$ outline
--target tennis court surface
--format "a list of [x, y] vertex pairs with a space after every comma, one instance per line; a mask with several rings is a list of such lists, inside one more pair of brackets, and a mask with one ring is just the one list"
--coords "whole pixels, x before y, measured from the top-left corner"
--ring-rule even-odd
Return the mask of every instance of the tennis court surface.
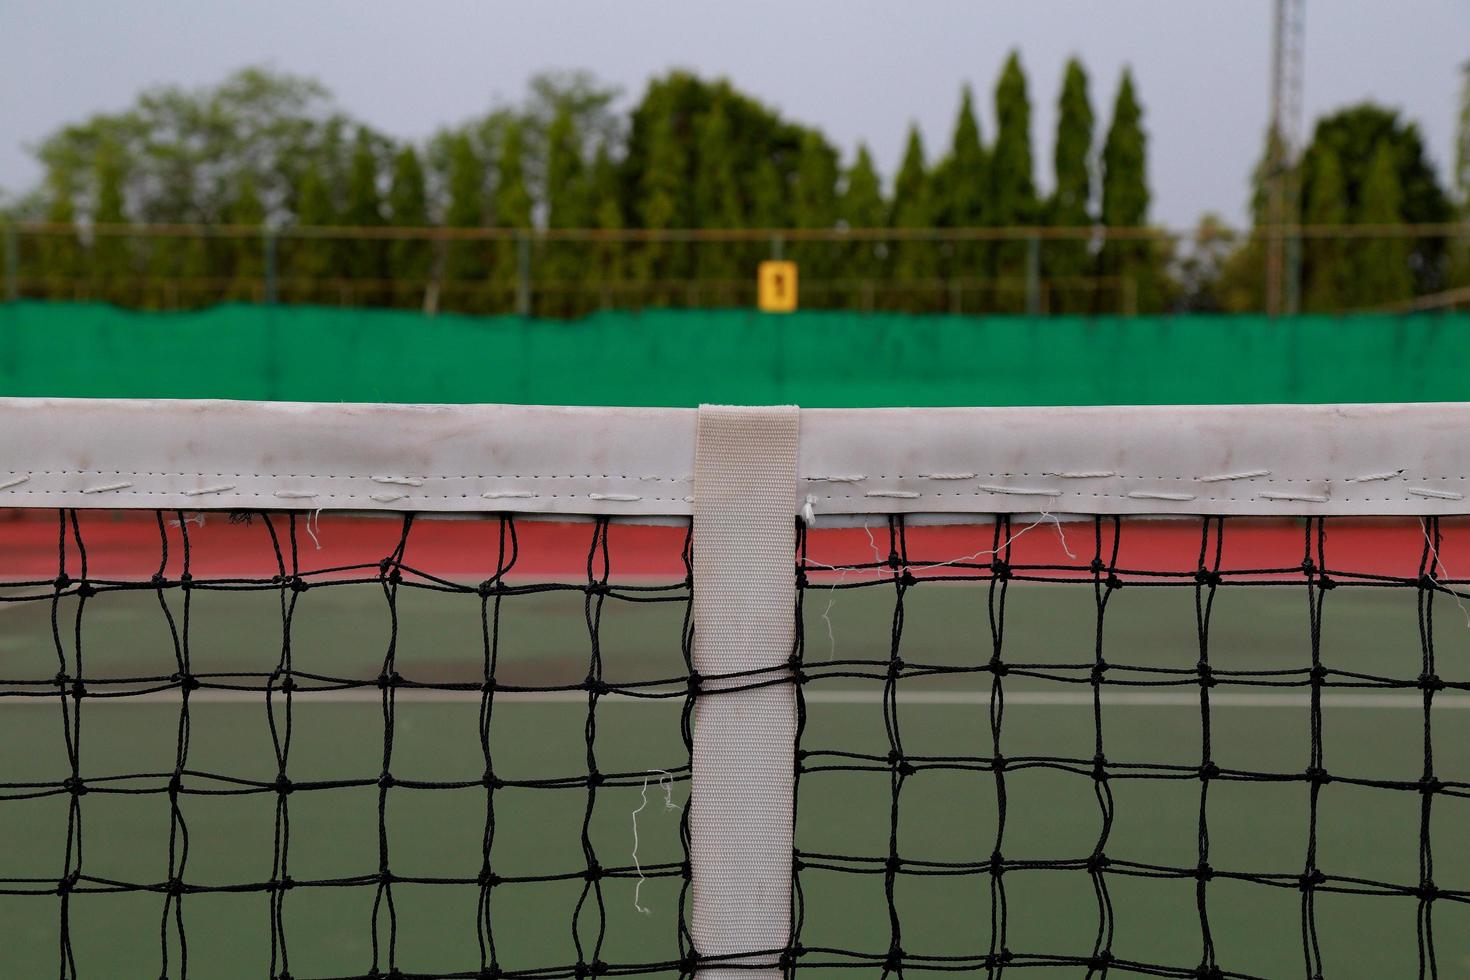
[[[364, 457], [357, 477], [383, 500], [353, 494], [339, 465], [330, 500], [305, 467], [149, 465], [156, 444], [130, 445], [134, 466], [113, 465], [106, 440], [88, 444], [85, 464], [22, 465], [48, 441], [0, 434], [0, 641], [0, 973], [20, 977], [551, 977], [962, 972], [977, 976], [1470, 977], [1470, 551], [1453, 456], [1441, 453], [1445, 418], [1426, 407], [1388, 418], [1225, 425], [1201, 452], [1232, 455], [1192, 469], [1232, 490], [1190, 497], [1160, 474], [1110, 495], [1096, 486], [1127, 477], [1129, 435], [1052, 473], [961, 452], [925, 461], [922, 445], [901, 448], [945, 494], [969, 486], [992, 507], [926, 502], [870, 444], [873, 466], [809, 469], [804, 442], [792, 494], [766, 523], [740, 481], [765, 462], [770, 433], [720, 449], [741, 464], [710, 474], [707, 443], [690, 442], [691, 492], [616, 487], [618, 432], [581, 472], [554, 459], [543, 475], [594, 482], [571, 504], [566, 485], [521, 492], [528, 471], [463, 459], [455, 479], [498, 477], [453, 506], [428, 500], [435, 458], [392, 470]], [[1288, 471], [1323, 426], [1347, 425], [1363, 452], [1399, 455], [1334, 480], [1303, 458], [1315, 484], [1297, 485]], [[767, 633], [762, 585], [774, 578], [789, 640], [738, 669], [710, 669], [712, 636], [744, 657]], [[745, 562], [772, 534], [786, 572], [774, 577]], [[238, 473], [297, 479], [263, 504]], [[41, 405], [12, 400], [0, 412], [34, 433]], [[321, 451], [284, 433], [268, 453]], [[663, 486], [641, 457], [632, 487]]]

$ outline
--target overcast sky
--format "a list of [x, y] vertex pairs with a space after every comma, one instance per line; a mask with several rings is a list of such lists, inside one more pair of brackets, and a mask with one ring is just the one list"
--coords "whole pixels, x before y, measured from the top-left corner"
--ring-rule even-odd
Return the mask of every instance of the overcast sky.
[[[208, 84], [243, 64], [262, 64], [321, 78], [346, 109], [394, 135], [417, 138], [522, 93], [526, 78], [540, 69], [586, 68], [634, 99], [651, 76], [676, 66], [725, 77], [795, 119], [822, 127], [846, 153], [865, 140], [890, 179], [910, 120], [919, 123], [932, 158], [948, 142], [962, 82], [976, 86], [986, 140], [994, 136], [991, 89], [1007, 50], [1019, 47], [1031, 84], [1039, 183], [1049, 187], [1051, 134], [1062, 66], [1068, 55], [1080, 55], [1091, 75], [1094, 104], [1104, 126], [1121, 68], [1130, 63], [1136, 73], [1149, 133], [1154, 222], [1188, 224], [1206, 210], [1243, 218], [1249, 171], [1259, 153], [1267, 117], [1271, 0], [691, 0], [415, 0], [411, 3], [382, 0], [3, 0], [0, 4], [0, 188], [13, 193], [35, 183], [40, 172], [27, 149], [60, 123], [128, 104], [139, 89], [157, 83]], [[1307, 0], [1305, 87], [1306, 118], [1367, 97], [1403, 110], [1419, 123], [1442, 173], [1451, 160], [1460, 66], [1470, 55], [1470, 0]]]

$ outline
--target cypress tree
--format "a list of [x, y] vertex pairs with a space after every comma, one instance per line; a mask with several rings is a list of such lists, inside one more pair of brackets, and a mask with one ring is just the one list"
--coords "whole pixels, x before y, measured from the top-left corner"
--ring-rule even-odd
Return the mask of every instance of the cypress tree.
[[[1137, 100], [1130, 71], [1125, 68], [1115, 101], [1113, 115], [1103, 148], [1101, 221], [1109, 229], [1142, 227], [1145, 223], [1150, 200], [1146, 170], [1146, 136], [1142, 127], [1142, 110]], [[1157, 309], [1161, 284], [1151, 243], [1143, 241], [1110, 241], [1104, 245], [1101, 254], [1103, 273], [1133, 283], [1139, 311], [1150, 312]]]
[[[483, 164], [468, 133], [462, 132], [449, 136], [447, 143], [447, 202], [444, 221], [447, 227], [469, 229], [483, 226], [485, 218]], [[447, 243], [443, 265], [444, 288], [459, 294], [452, 298], [453, 305], [466, 310], [480, 309], [483, 305], [474, 292], [477, 282], [485, 277], [486, 269], [486, 249], [481, 241], [451, 241]]]
[[[794, 225], [800, 228], [831, 229], [837, 221], [837, 192], [838, 170], [836, 154], [816, 130], [806, 130], [802, 135], [792, 192]], [[809, 281], [829, 279], [835, 270], [838, 258], [834, 242], [802, 242], [794, 244], [791, 255], [800, 265], [802, 275]]]
[[[608, 145], [604, 142], [598, 145], [592, 166], [590, 194], [595, 226], [600, 230], [615, 231], [625, 227], [618, 174]], [[593, 277], [602, 287], [600, 302], [603, 307], [610, 305], [612, 296], [607, 288], [608, 284], [621, 282], [626, 274], [625, 257], [626, 247], [619, 243], [606, 241], [599, 244], [593, 268]]]
[[[336, 276], [333, 243], [322, 238], [306, 237], [291, 242], [290, 264], [293, 292], [308, 301], [320, 299], [330, 293], [327, 280]], [[320, 227], [337, 224], [337, 214], [317, 156], [308, 157], [300, 172], [296, 192], [296, 224], [305, 227]]]
[[[126, 169], [120, 148], [109, 139], [99, 145], [94, 164], [94, 196], [93, 221], [98, 224], [120, 225], [126, 222], [124, 191]], [[101, 297], [118, 303], [131, 272], [131, 242], [126, 236], [113, 233], [98, 235], [94, 245], [94, 272]]]
[[[930, 228], [934, 223], [934, 211], [929, 178], [926, 167], [921, 136], [916, 126], [910, 126], [904, 157], [896, 178], [891, 214], [891, 226], [898, 229]], [[893, 277], [906, 287], [907, 295], [904, 305], [923, 306], [921, 284], [936, 274], [936, 248], [933, 242], [899, 240], [894, 245]]]
[[[750, 201], [748, 226], [765, 229], [785, 227], [790, 222], [784, 177], [767, 149], [762, 154], [749, 177], [748, 193]], [[754, 243], [743, 250], [746, 257], [744, 263], [745, 268], [753, 272], [761, 260], [770, 256], [769, 247], [764, 243]]]
[[[423, 228], [429, 224], [425, 174], [418, 154], [411, 145], [405, 145], [394, 157], [388, 196], [388, 211], [392, 225], [405, 228]], [[397, 239], [391, 245], [389, 275], [396, 285], [395, 303], [402, 305], [411, 301], [426, 288], [432, 256], [430, 242], [422, 240]]]
[[[699, 227], [717, 229], [737, 228], [741, 222], [741, 210], [730, 121], [722, 101], [717, 100], [700, 121], [697, 150], [698, 165], [694, 188], [695, 220]], [[698, 245], [698, 269], [700, 278], [726, 280], [734, 277], [738, 267], [737, 250], [728, 243], [705, 242]]]
[[[1030, 225], [1037, 221], [1037, 210], [1030, 128], [1031, 113], [1026, 78], [1017, 53], [1013, 51], [1008, 58], [996, 86], [995, 99], [997, 134], [991, 162], [991, 216], [995, 225], [1006, 227]], [[1022, 242], [1006, 242], [997, 247], [996, 274], [1007, 282], [1004, 307], [1019, 308], [1024, 294], [1019, 281], [1026, 275], [1027, 245]]]
[[[533, 201], [526, 183], [524, 133], [519, 121], [511, 121], [504, 129], [497, 164], [497, 175], [493, 205], [494, 223], [500, 229], [526, 229], [531, 227]], [[518, 242], [511, 240], [497, 241], [491, 279], [499, 286], [497, 300], [506, 310], [512, 307], [519, 266]]]
[[[990, 184], [987, 159], [974, 109], [971, 88], [967, 85], [962, 88], [961, 104], [956, 120], [950, 153], [936, 175], [936, 219], [938, 224], [956, 228], [977, 227], [987, 225]], [[951, 274], [962, 279], [988, 276], [990, 259], [988, 245], [980, 242], [959, 242], [953, 247]]]
[[[859, 143], [853, 166], [846, 172], [843, 192], [840, 201], [840, 218], [847, 228], [876, 229], [886, 224], [886, 208], [879, 178], [867, 147]], [[871, 308], [874, 282], [881, 274], [883, 258], [887, 251], [883, 243], [866, 240], [852, 242], [845, 267], [848, 276], [858, 281], [860, 291], [853, 290], [852, 301], [854, 305]]]
[[[48, 279], [44, 294], [51, 298], [72, 298], [77, 285], [74, 280], [81, 268], [78, 243], [74, 230], [47, 235], [42, 239], [40, 249], [41, 269]], [[46, 219], [50, 224], [75, 226], [77, 219], [73, 183], [70, 171], [54, 164], [48, 169], [46, 181], [47, 199]]]
[[[233, 259], [231, 295], [243, 298], [254, 298], [256, 287], [264, 277], [263, 247], [260, 234], [233, 239]], [[265, 222], [265, 209], [258, 193], [254, 176], [247, 168], [239, 174], [234, 182], [235, 194], [229, 205], [228, 219], [230, 224], [260, 228]]]
[[[1408, 298], [1413, 293], [1413, 277], [1409, 262], [1410, 244], [1401, 238], [1368, 238], [1355, 243], [1353, 279], [1357, 306], [1375, 306]], [[1403, 221], [1402, 206], [1403, 193], [1393, 147], [1385, 141], [1376, 148], [1363, 183], [1358, 222], [1385, 226]]]
[[[1329, 312], [1343, 308], [1348, 299], [1352, 276], [1351, 270], [1345, 263], [1344, 243], [1327, 238], [1306, 241], [1304, 307], [1307, 312]], [[1341, 225], [1348, 219], [1348, 205], [1344, 175], [1336, 152], [1330, 147], [1323, 147], [1318, 152], [1310, 184], [1305, 190], [1304, 223], [1310, 225]]]
[[[1061, 227], [1084, 227], [1092, 223], [1089, 211], [1092, 194], [1092, 149], [1094, 117], [1088, 93], [1088, 80], [1082, 65], [1074, 58], [1068, 61], [1058, 104], [1058, 123], [1054, 154], [1055, 188], [1049, 204], [1049, 223]], [[1088, 243], [1084, 241], [1057, 240], [1047, 243], [1044, 255], [1045, 274], [1052, 282], [1053, 310], [1060, 312], [1085, 310], [1091, 307], [1091, 297], [1087, 290], [1076, 288], [1080, 284], [1065, 282], [1086, 276], [1089, 260]]]
[[[355, 227], [373, 228], [383, 225], [382, 204], [378, 186], [377, 159], [370, 134], [363, 128], [358, 129], [349, 163], [343, 219], [346, 224]], [[346, 274], [353, 279], [380, 280], [385, 277], [383, 241], [375, 239], [355, 239], [346, 243]]]
[[[547, 131], [545, 186], [548, 228], [585, 228], [591, 224], [589, 188], [580, 139], [570, 106], [564, 103], [557, 110]], [[580, 242], [551, 241], [544, 244], [537, 268], [544, 271], [547, 278], [556, 284], [555, 291], [547, 294], [545, 310], [556, 315], [572, 315], [583, 311], [586, 305], [569, 291], [577, 286], [582, 267], [581, 257], [588, 247]]]
[[[678, 208], [680, 186], [685, 172], [685, 151], [677, 133], [672, 107], [661, 105], [653, 120], [647, 146], [644, 168], [640, 176], [639, 215], [643, 227], [652, 231], [675, 227], [679, 219]], [[660, 279], [673, 278], [683, 268], [665, 243], [649, 242], [642, 249], [638, 264], [638, 277], [650, 287]], [[654, 302], [661, 302], [666, 298], [655, 288], [649, 295]]]

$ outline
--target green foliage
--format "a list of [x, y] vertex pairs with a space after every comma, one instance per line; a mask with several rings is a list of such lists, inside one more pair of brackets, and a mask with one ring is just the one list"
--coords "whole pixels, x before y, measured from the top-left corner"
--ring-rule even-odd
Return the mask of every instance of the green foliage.
[[[1352, 270], [1348, 260], [1349, 254], [1343, 242], [1327, 238], [1313, 238], [1303, 242], [1303, 310], [1310, 312], [1330, 312], [1347, 307], [1352, 285]], [[1345, 181], [1341, 164], [1335, 152], [1328, 146], [1319, 151], [1310, 184], [1305, 188], [1305, 204], [1302, 215], [1304, 224], [1315, 226], [1346, 224], [1349, 214]]]
[[[1088, 78], [1080, 62], [1073, 58], [1066, 65], [1061, 93], [1058, 102], [1058, 125], [1053, 157], [1054, 188], [1047, 210], [1048, 224], [1064, 227], [1084, 227], [1092, 223], [1091, 207], [1093, 183], [1093, 133], [1095, 121], [1088, 91]], [[1057, 240], [1047, 243], [1043, 254], [1045, 275], [1051, 284], [1051, 310], [1058, 312], [1082, 312], [1092, 307], [1094, 298], [1081, 280], [1087, 273], [1091, 258], [1087, 241]]]
[[[409, 228], [423, 228], [429, 224], [428, 203], [425, 175], [419, 155], [412, 146], [404, 146], [394, 155], [387, 201], [388, 219], [393, 226]], [[407, 303], [421, 293], [430, 274], [432, 258], [431, 243], [421, 240], [396, 240], [391, 244], [388, 273], [396, 285], [395, 301], [399, 306]]]
[[[989, 225], [989, 163], [974, 108], [970, 86], [963, 86], [961, 94], [961, 104], [956, 120], [949, 154], [939, 164], [934, 175], [936, 221], [940, 226], [961, 228]], [[992, 248], [987, 244], [978, 242], [958, 242], [950, 252], [949, 273], [961, 278], [983, 277], [990, 273]]]
[[[887, 207], [883, 198], [880, 180], [866, 145], [860, 143], [852, 167], [847, 171], [839, 204], [841, 221], [846, 227], [858, 229], [878, 228], [886, 223]], [[849, 277], [870, 282], [880, 274], [886, 250], [882, 244], [869, 241], [859, 240], [852, 243], [845, 263]], [[866, 306], [872, 305], [864, 298], [854, 297], [854, 302]]]
[[[1040, 214], [1035, 189], [1030, 127], [1031, 113], [1026, 78], [1017, 52], [1012, 51], [1006, 62], [995, 89], [995, 107], [997, 122], [997, 137], [991, 156], [991, 200], [990, 215], [994, 224], [1004, 226], [1021, 226], [1035, 224]], [[1026, 273], [1027, 247], [1025, 243], [1013, 242], [1000, 244], [996, 250], [995, 273], [1011, 286], [1004, 295], [997, 296], [997, 303], [1004, 309], [1020, 309], [1024, 294], [1018, 287]]]
[[[838, 155], [820, 134], [812, 129], [803, 133], [791, 194], [792, 224], [797, 228], [831, 229], [836, 225], [838, 218]], [[833, 245], [825, 242], [797, 242], [790, 248], [790, 257], [798, 263], [803, 275], [814, 280], [828, 280], [841, 266]]]
[[[722, 103], [718, 102], [701, 118], [697, 150], [699, 162], [694, 191], [695, 218], [702, 228], [737, 228], [742, 222], [740, 191], [734, 167], [733, 140], [728, 117]], [[738, 257], [731, 245], [724, 243], [701, 243], [697, 248], [700, 277], [719, 280], [734, 278], [738, 268]]]
[[[1138, 228], [1145, 226], [1150, 200], [1146, 169], [1146, 136], [1142, 124], [1142, 109], [1137, 99], [1130, 71], [1125, 67], [1114, 104], [1113, 115], [1102, 152], [1101, 220], [1107, 228]], [[1133, 292], [1138, 312], [1155, 312], [1162, 307], [1165, 257], [1153, 242], [1124, 240], [1107, 242], [1100, 253], [1100, 267], [1104, 275], [1121, 279], [1121, 290]]]
[[[366, 129], [359, 129], [352, 148], [347, 177], [345, 203], [342, 219], [345, 224], [367, 228], [383, 226], [384, 220], [378, 177], [379, 164], [378, 153], [371, 135]], [[345, 273], [350, 278], [377, 281], [387, 276], [387, 253], [382, 240], [368, 238], [345, 243]]]
[[[98, 145], [94, 167], [94, 198], [93, 221], [100, 225], [121, 225], [127, 222], [124, 201], [125, 164], [120, 149], [109, 140]], [[129, 239], [114, 233], [98, 232], [94, 242], [92, 259], [93, 277], [100, 295], [114, 301], [123, 301], [123, 291], [132, 275]]]
[[[896, 178], [891, 211], [891, 226], [900, 229], [933, 227], [935, 213], [921, 136], [916, 126], [911, 125], [902, 162]], [[935, 246], [932, 242], [898, 241], [894, 247], [893, 278], [911, 286], [934, 277], [937, 269]], [[914, 296], [921, 295], [922, 291], [916, 290]]]
[[[1354, 305], [1373, 306], [1405, 299], [1413, 294], [1410, 243], [1398, 238], [1370, 238], [1357, 244], [1353, 251], [1352, 276]], [[1398, 223], [1403, 220], [1404, 194], [1400, 181], [1400, 164], [1395, 147], [1386, 140], [1375, 149], [1363, 180], [1357, 218], [1363, 223], [1378, 225]]]

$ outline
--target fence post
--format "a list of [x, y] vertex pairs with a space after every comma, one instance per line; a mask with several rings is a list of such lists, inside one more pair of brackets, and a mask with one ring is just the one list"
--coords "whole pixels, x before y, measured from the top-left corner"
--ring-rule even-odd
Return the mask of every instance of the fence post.
[[275, 305], [278, 301], [278, 278], [277, 239], [274, 228], [266, 224], [262, 229], [262, 234], [264, 269], [264, 303], [268, 305]]
[[1026, 286], [1026, 311], [1028, 316], [1039, 316], [1041, 311], [1040, 284], [1041, 265], [1040, 260], [1040, 237], [1034, 233], [1027, 237]]
[[516, 313], [521, 316], [529, 316], [531, 312], [531, 282], [532, 264], [531, 241], [529, 233], [519, 229], [516, 233], [517, 255]]
[[19, 248], [17, 227], [14, 222], [7, 222], [4, 231], [5, 299], [12, 302], [19, 299]]

